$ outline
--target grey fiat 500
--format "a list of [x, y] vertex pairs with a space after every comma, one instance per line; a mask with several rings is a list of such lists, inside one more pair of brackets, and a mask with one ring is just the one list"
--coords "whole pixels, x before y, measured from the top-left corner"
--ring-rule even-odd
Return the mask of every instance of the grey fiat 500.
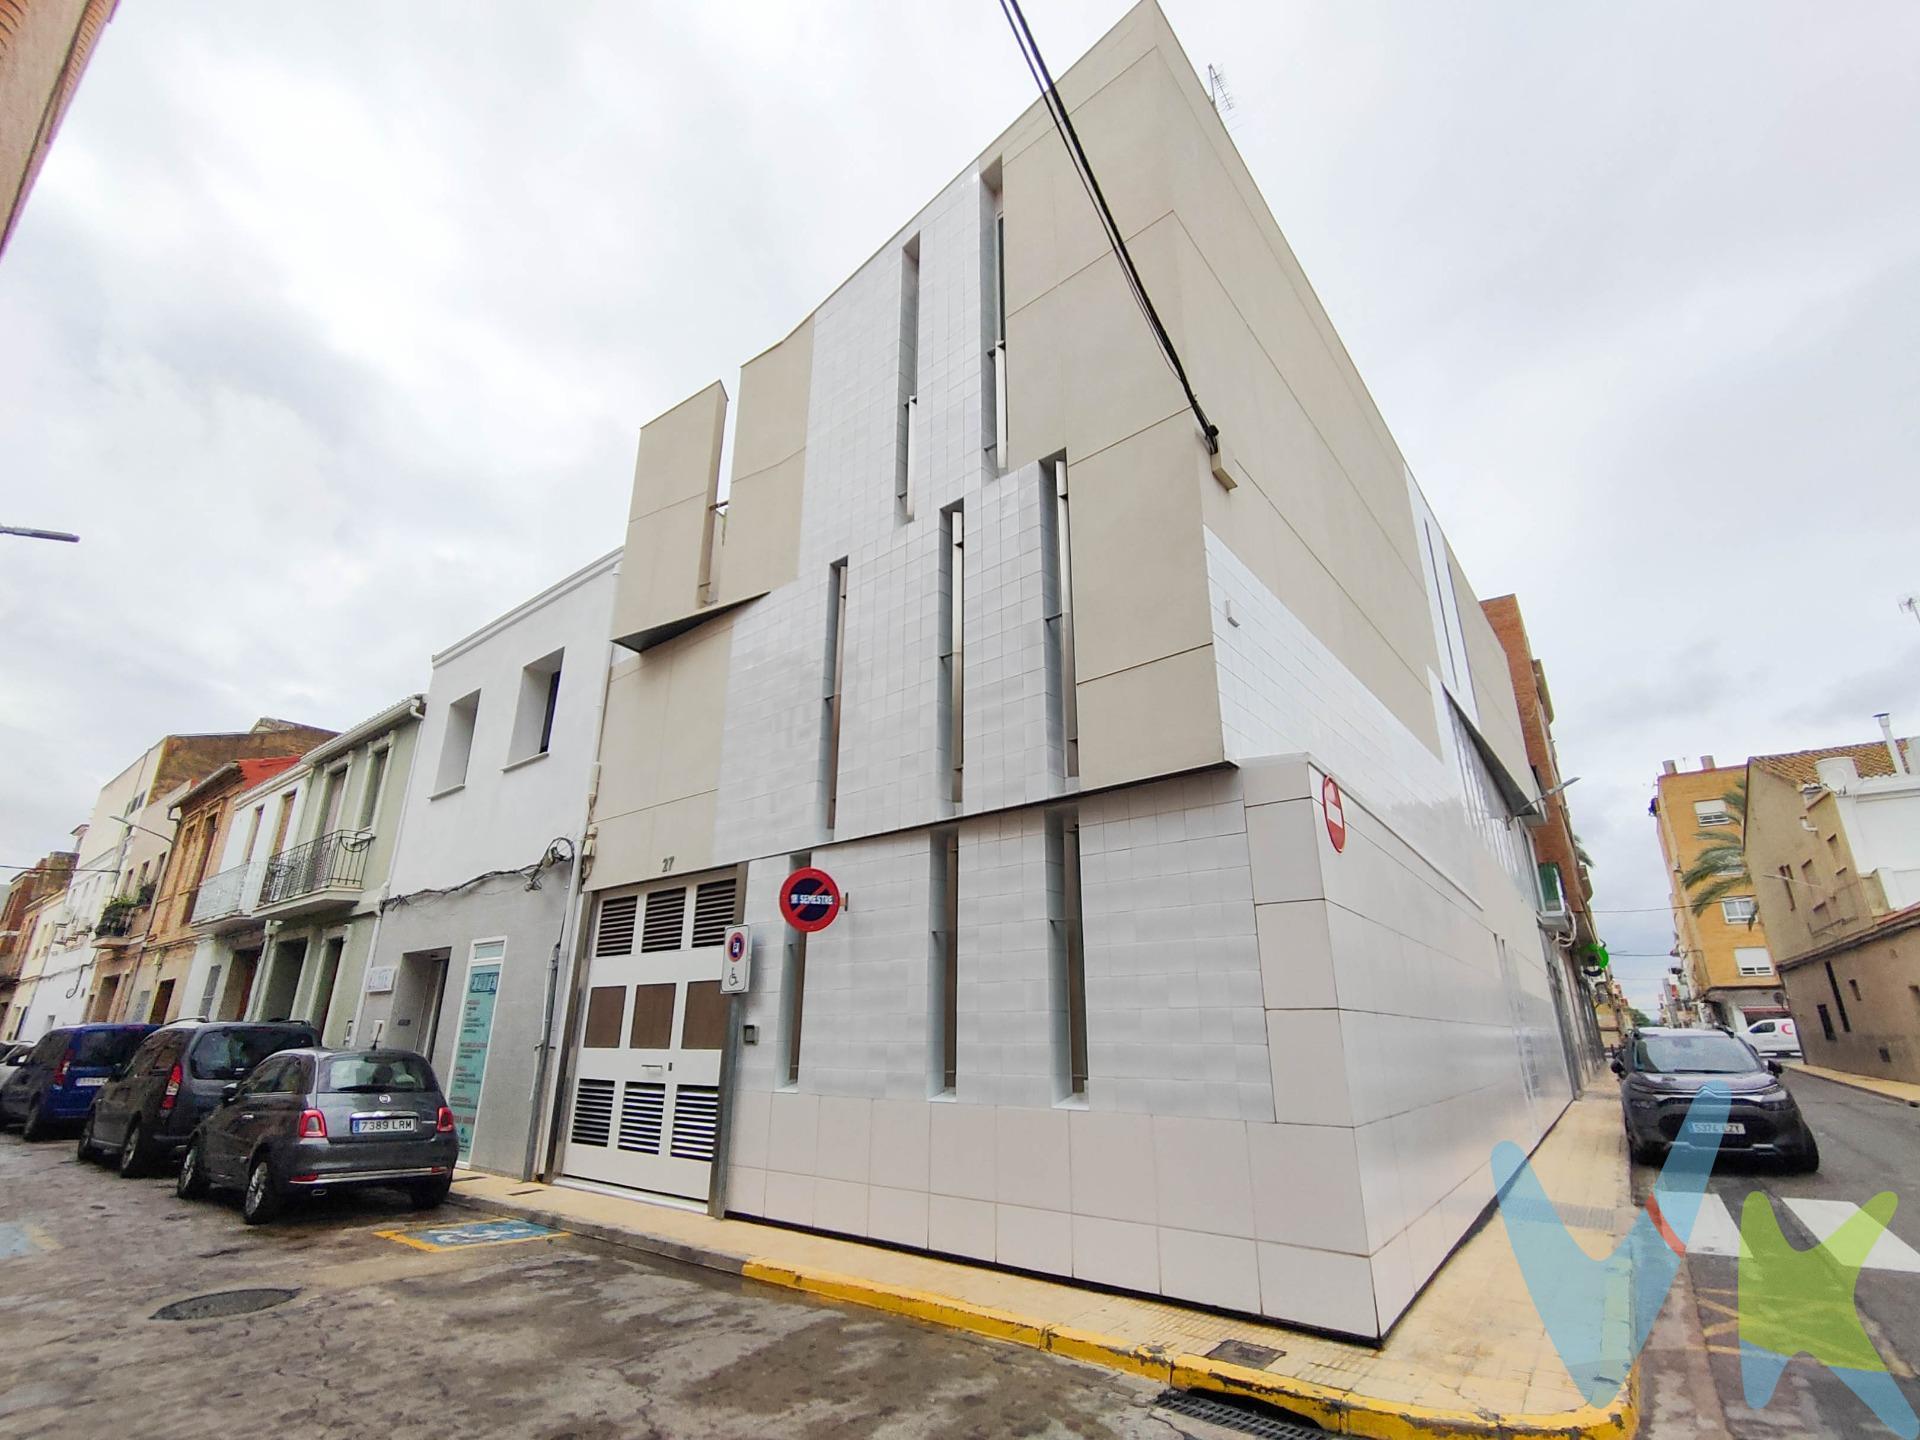
[[319, 1195], [348, 1187], [391, 1186], [404, 1190], [418, 1210], [441, 1204], [449, 1190], [459, 1149], [454, 1120], [427, 1059], [405, 1050], [340, 1051], [306, 1048], [280, 1052], [261, 1062], [242, 1084], [228, 1087], [220, 1105], [195, 1130], [178, 1176], [177, 1194], [194, 1200], [214, 1189], [240, 1189], [243, 1217], [251, 1225], [271, 1219], [291, 1195]]

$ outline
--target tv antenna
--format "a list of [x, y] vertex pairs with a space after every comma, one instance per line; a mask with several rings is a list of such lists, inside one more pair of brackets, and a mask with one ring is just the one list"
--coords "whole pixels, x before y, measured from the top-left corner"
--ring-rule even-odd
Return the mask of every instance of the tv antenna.
[[1228, 87], [1224, 72], [1218, 67], [1210, 63], [1207, 67], [1207, 81], [1210, 100], [1216, 110], [1223, 118], [1235, 110], [1235, 101]]

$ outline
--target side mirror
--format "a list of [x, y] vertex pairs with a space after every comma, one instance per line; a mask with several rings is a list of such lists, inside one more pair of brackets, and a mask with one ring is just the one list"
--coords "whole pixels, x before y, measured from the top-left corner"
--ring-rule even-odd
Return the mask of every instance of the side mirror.
[[1783, 1067], [1778, 1060], [1769, 1059], [1765, 1062], [1767, 1070], [1774, 1076], [1780, 1076], [1783, 1072]]
[[1623, 1063], [1620, 1059], [1616, 1058], [1611, 1061], [1610, 1066], [1611, 1072], [1617, 1076], [1624, 1076], [1625, 1072], [1625, 1068]]
[[221, 1092], [221, 1105], [229, 1104], [236, 1098], [239, 1088], [238, 1083], [228, 1083], [223, 1086]]

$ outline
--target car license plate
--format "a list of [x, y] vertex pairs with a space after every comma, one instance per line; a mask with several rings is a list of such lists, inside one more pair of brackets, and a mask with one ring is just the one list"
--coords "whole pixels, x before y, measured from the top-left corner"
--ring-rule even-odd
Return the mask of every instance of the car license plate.
[[1689, 1127], [1691, 1132], [1699, 1134], [1745, 1135], [1745, 1124], [1736, 1122], [1690, 1122]]
[[95, 1088], [104, 1086], [107, 1077], [99, 1076], [93, 1077], [81, 1077], [77, 1079], [76, 1084], [78, 1088]]
[[415, 1119], [410, 1116], [374, 1116], [370, 1117], [356, 1117], [351, 1122], [352, 1133], [359, 1134], [410, 1132], [415, 1129]]

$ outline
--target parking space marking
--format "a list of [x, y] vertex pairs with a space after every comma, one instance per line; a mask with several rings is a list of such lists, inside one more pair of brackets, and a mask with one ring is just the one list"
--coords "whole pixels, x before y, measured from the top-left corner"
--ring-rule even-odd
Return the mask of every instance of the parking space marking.
[[416, 1230], [382, 1230], [374, 1232], [377, 1236], [420, 1250], [435, 1253], [478, 1246], [510, 1244], [564, 1238], [570, 1233], [522, 1220], [507, 1219], [434, 1226]]
[[40, 1226], [28, 1223], [5, 1222], [0, 1224], [0, 1259], [10, 1259], [59, 1248], [57, 1242]]
[[1686, 1252], [1691, 1255], [1704, 1255], [1738, 1258], [1751, 1255], [1726, 1205], [1719, 1195], [1709, 1192], [1702, 1195], [1697, 1216], [1686, 1242]]
[[[1819, 1241], [1825, 1241], [1859, 1210], [1860, 1206], [1850, 1201], [1784, 1198], [1783, 1202]], [[1920, 1254], [1889, 1230], [1884, 1231], [1868, 1253], [1862, 1268], [1867, 1269], [1913, 1273], [1920, 1273]]]

